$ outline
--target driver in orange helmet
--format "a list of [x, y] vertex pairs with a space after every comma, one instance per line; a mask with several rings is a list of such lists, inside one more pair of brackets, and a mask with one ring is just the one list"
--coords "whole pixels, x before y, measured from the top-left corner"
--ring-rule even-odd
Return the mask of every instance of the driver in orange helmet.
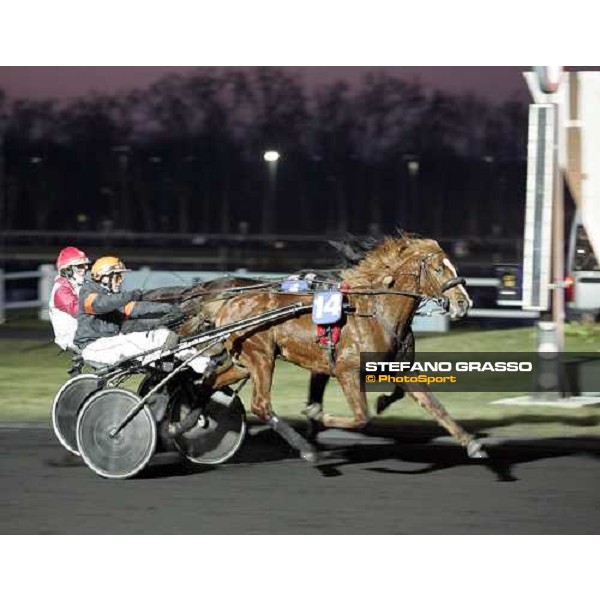
[[[143, 294], [142, 290], [122, 291], [123, 272], [129, 271], [118, 257], [106, 256], [97, 260], [92, 267], [90, 279], [85, 281], [79, 297], [78, 322], [75, 344], [81, 349], [83, 360], [108, 365], [147, 351], [173, 348], [178, 340], [177, 335], [165, 327], [182, 319], [182, 312], [177, 305], [142, 300]], [[159, 354], [152, 353], [143, 361], [147, 363], [157, 359]]]

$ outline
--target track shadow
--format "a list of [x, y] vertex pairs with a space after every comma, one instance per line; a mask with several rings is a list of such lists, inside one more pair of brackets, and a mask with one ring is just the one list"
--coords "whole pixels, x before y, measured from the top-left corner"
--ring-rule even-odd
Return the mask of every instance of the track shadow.
[[[483, 441], [489, 458], [485, 460], [475, 460], [468, 457], [466, 450], [457, 444], [434, 441], [446, 432], [434, 426], [414, 428], [408, 432], [373, 426], [362, 432], [360, 443], [317, 443], [321, 459], [316, 468], [325, 477], [342, 476], [344, 468], [356, 465], [370, 465], [367, 470], [385, 475], [399, 475], [416, 476], [462, 466], [483, 468], [492, 473], [499, 482], [511, 482], [519, 480], [514, 473], [514, 466], [546, 459], [581, 454], [600, 460], [600, 438], [583, 438], [575, 440], [567, 438], [547, 438], [535, 440], [496, 442], [485, 445], [485, 434], [477, 436]], [[267, 462], [293, 458], [298, 459], [298, 454], [293, 450], [270, 429], [257, 432], [246, 441], [243, 451], [239, 453], [234, 462], [242, 463]], [[296, 430], [306, 435], [306, 422], [293, 422]], [[403, 465], [397, 468], [387, 465], [378, 467], [375, 463], [397, 461]], [[405, 464], [415, 465], [415, 468], [407, 468]], [[378, 438], [371, 443], [369, 438]]]
[[70, 453], [65, 450], [61, 453], [50, 457], [42, 461], [44, 465], [57, 468], [68, 468], [85, 467], [85, 464], [81, 458]]
[[140, 480], [163, 479], [196, 475], [212, 471], [219, 467], [210, 465], [201, 465], [190, 462], [178, 455], [170, 453], [166, 454], [158, 454], [142, 472], [138, 474], [135, 478]]
[[[403, 465], [399, 467], [383, 466], [367, 466], [366, 470], [384, 475], [418, 476], [462, 466], [483, 468], [492, 473], [498, 482], [513, 482], [519, 480], [514, 473], [514, 466], [550, 458], [554, 458], [583, 453], [600, 460], [600, 453], [580, 452], [572, 450], [540, 448], [515, 448], [497, 446], [487, 449], [490, 456], [485, 460], [474, 460], [469, 458], [462, 447], [447, 444], [403, 445], [400, 441], [387, 445], [375, 444], [377, 445], [362, 444], [335, 451], [335, 455], [317, 467], [323, 476], [328, 477], [342, 476], [344, 468], [361, 464], [368, 465], [379, 462], [397, 461]], [[406, 463], [416, 465], [416, 468], [407, 468]]]
[[[522, 464], [578, 454], [584, 454], [600, 460], [600, 439], [588, 438], [588, 448], [568, 447], [574, 442], [566, 438], [559, 438], [521, 441], [517, 440], [485, 445], [485, 435], [480, 436], [489, 455], [487, 460], [475, 460], [468, 457], [465, 449], [457, 444], [434, 441], [446, 432], [436, 426], [415, 428], [409, 432], [385, 429], [375, 426], [363, 431], [359, 444], [352, 440], [320, 441], [314, 442], [321, 458], [315, 469], [324, 477], [343, 477], [344, 469], [358, 465], [365, 465], [366, 470], [386, 476], [417, 476], [458, 467], [474, 467], [487, 469], [499, 482], [511, 482], [518, 481], [513, 468]], [[251, 423], [248, 434], [239, 452], [227, 463], [240, 465], [279, 462], [286, 460], [302, 461], [297, 452], [291, 448], [283, 439], [267, 426]], [[140, 475], [144, 478], [193, 475], [220, 467], [194, 465], [184, 462], [179, 464], [152, 465]], [[299, 433], [306, 436], [306, 423], [300, 420], [292, 424]], [[394, 461], [400, 463], [398, 467], [393, 466]]]
[[461, 448], [441, 447], [432, 448], [427, 446], [409, 450], [397, 442], [388, 444], [363, 444], [355, 445], [345, 448], [338, 448], [329, 454], [329, 461], [318, 467], [323, 475], [329, 477], [343, 475], [342, 467], [349, 466], [374, 463], [393, 460], [424, 465], [415, 469], [402, 468], [380, 467], [375, 466], [366, 468], [370, 471], [384, 474], [415, 475], [427, 473], [467, 464], [470, 460], [461, 454]]

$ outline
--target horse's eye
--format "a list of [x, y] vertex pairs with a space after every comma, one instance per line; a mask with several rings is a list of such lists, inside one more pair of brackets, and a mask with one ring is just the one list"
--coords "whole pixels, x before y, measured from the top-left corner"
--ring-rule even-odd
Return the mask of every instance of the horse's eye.
[[435, 269], [438, 274], [442, 274], [444, 270], [445, 269], [441, 266], [440, 266]]

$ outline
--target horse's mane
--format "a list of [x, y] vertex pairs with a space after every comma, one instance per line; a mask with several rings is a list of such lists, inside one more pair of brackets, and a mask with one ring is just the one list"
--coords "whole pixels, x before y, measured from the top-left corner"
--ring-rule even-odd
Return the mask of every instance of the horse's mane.
[[440, 249], [437, 243], [433, 240], [423, 238], [417, 235], [402, 231], [395, 236], [389, 236], [370, 250], [366, 251], [363, 258], [353, 267], [343, 270], [341, 274], [344, 281], [353, 287], [362, 286], [369, 286], [386, 274], [395, 273], [400, 263], [408, 259], [411, 255]]

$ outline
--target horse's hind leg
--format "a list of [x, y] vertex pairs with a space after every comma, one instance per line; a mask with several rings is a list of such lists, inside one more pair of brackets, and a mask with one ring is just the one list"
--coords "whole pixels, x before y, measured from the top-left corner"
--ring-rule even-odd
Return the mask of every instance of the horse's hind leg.
[[306, 409], [304, 413], [307, 417], [307, 436], [309, 440], [314, 441], [322, 427], [319, 421], [310, 415], [321, 415], [323, 408], [323, 401], [325, 388], [330, 378], [329, 375], [322, 373], [311, 373], [309, 388], [309, 392]]
[[268, 424], [295, 449], [299, 452], [302, 458], [309, 462], [314, 463], [318, 462], [318, 456], [313, 446], [308, 442], [287, 423], [273, 412], [271, 401], [271, 391], [272, 379], [275, 363], [274, 358], [267, 358], [265, 354], [254, 353], [248, 363], [248, 368], [252, 377], [253, 389], [251, 409], [254, 414]]
[[237, 366], [233, 365], [227, 369], [217, 374], [212, 375], [207, 382], [215, 389], [219, 389], [225, 386], [230, 385], [248, 377], [248, 371]]
[[448, 431], [460, 444], [466, 448], [469, 457], [474, 458], [488, 458], [480, 443], [476, 440], [474, 436], [468, 433], [454, 420], [426, 386], [418, 386], [407, 384], [407, 391], [418, 404], [434, 417], [436, 421]]

